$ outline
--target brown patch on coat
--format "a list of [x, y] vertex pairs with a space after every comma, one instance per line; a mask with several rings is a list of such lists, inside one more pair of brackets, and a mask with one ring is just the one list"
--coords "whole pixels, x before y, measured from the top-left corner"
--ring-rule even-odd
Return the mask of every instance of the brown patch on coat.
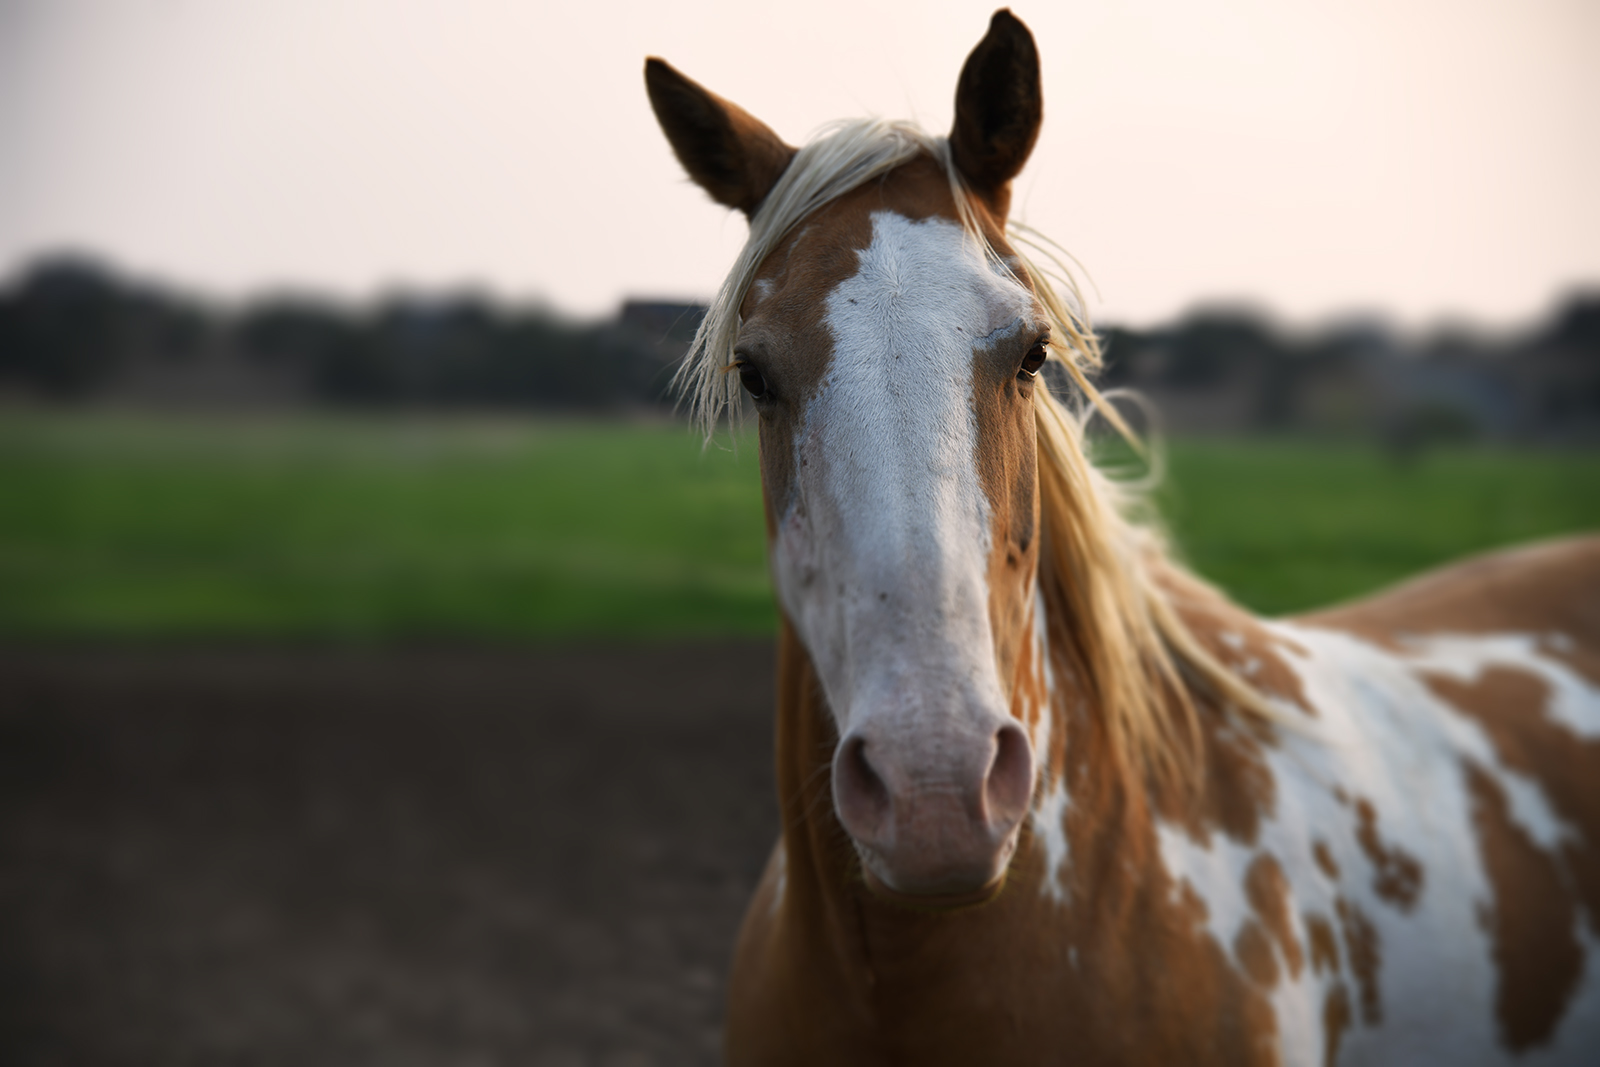
[[[1035, 640], [1023, 639], [1021, 646], [1012, 698], [1012, 715], [1027, 724], [1031, 738], [1036, 727], [1048, 716], [1053, 720], [1046, 746], [1049, 751], [1035, 752], [1036, 771], [1041, 783], [1058, 781], [1063, 770], [1063, 731], [1053, 726], [1057, 711], [1053, 707], [1046, 665], [1047, 649]], [[1024, 623], [1025, 630], [1034, 633], [1036, 605], [1029, 604]]]
[[1162, 569], [1158, 579], [1198, 641], [1223, 665], [1256, 690], [1295, 707], [1310, 718], [1318, 714], [1306, 696], [1300, 677], [1288, 664], [1284, 653], [1304, 651], [1297, 644], [1266, 629], [1257, 618], [1240, 608], [1221, 593], [1190, 574], [1168, 567]]
[[1346, 958], [1358, 989], [1362, 1019], [1369, 1026], [1380, 1024], [1383, 1016], [1380, 980], [1381, 960], [1381, 942], [1376, 928], [1358, 906], [1341, 897], [1336, 900], [1336, 912], [1343, 937]]
[[1323, 1011], [1324, 1043], [1324, 1067], [1331, 1067], [1335, 1064], [1344, 1033], [1351, 1026], [1353, 1019], [1348, 990], [1341, 981], [1329, 989], [1324, 1000]]
[[[1266, 749], [1277, 743], [1277, 727], [1254, 717], [1238, 715], [1208, 692], [1194, 694], [1200, 735], [1198, 786], [1197, 790], [1152, 785], [1161, 819], [1184, 830], [1191, 839], [1205, 846], [1212, 834], [1219, 831], [1240, 844], [1255, 845], [1263, 822], [1273, 816], [1277, 802], [1277, 784], [1266, 758]], [[1283, 666], [1270, 642], [1272, 637], [1250, 617], [1206, 585], [1171, 568], [1159, 568], [1157, 578], [1195, 638], [1227, 666], [1238, 666], [1233, 658], [1243, 652]], [[1222, 640], [1222, 633], [1249, 634], [1241, 651]], [[1304, 699], [1285, 683], [1283, 691], [1265, 690], [1295, 702]], [[1261, 684], [1262, 677], [1239, 674], [1251, 684]]]
[[1220, 832], [1240, 844], [1255, 845], [1263, 822], [1273, 816], [1277, 800], [1277, 783], [1265, 758], [1263, 740], [1213, 704], [1202, 702], [1199, 708], [1201, 769], [1194, 790], [1159, 782], [1149, 784], [1162, 820], [1181, 829], [1198, 844], [1207, 845], [1212, 834]]
[[1479, 766], [1467, 764], [1466, 775], [1481, 853], [1494, 894], [1488, 925], [1497, 972], [1496, 1014], [1505, 1045], [1516, 1052], [1548, 1042], [1571, 1000], [1583, 973], [1584, 955], [1576, 936], [1577, 910], [1553, 855], [1542, 850], [1511, 818], [1506, 797], [1497, 782]]
[[[977, 426], [976, 468], [991, 514], [991, 546], [987, 577], [992, 632], [997, 636], [1015, 634], [1032, 639], [1032, 629], [1022, 625], [1034, 606], [1033, 579], [1039, 564], [1041, 513], [1032, 382], [1019, 381], [1018, 372], [1024, 356], [1042, 331], [1043, 310], [1034, 308], [1035, 321], [1022, 323], [1019, 332], [983, 348], [973, 346], [971, 404]], [[996, 651], [1001, 678], [1014, 676], [1018, 642], [999, 639]], [[1002, 256], [1011, 252], [997, 231], [989, 236]], [[985, 220], [986, 231], [994, 224]]]
[[1270, 989], [1278, 982], [1278, 967], [1271, 940], [1260, 923], [1255, 920], [1248, 920], [1241, 927], [1235, 938], [1233, 949], [1235, 957], [1239, 960], [1245, 971], [1258, 985]]
[[1338, 973], [1340, 966], [1336, 935], [1331, 921], [1324, 915], [1307, 912], [1304, 917], [1305, 927], [1310, 948], [1311, 964], [1314, 974]]
[[1289, 884], [1277, 860], [1268, 853], [1258, 857], [1248, 869], [1244, 883], [1247, 898], [1260, 921], [1282, 954], [1292, 977], [1298, 978], [1304, 965], [1303, 949], [1294, 929], [1289, 904]]
[[1397, 846], [1385, 845], [1378, 829], [1376, 808], [1366, 799], [1361, 797], [1355, 804], [1358, 821], [1356, 836], [1358, 843], [1374, 867], [1373, 886], [1379, 898], [1392, 902], [1404, 913], [1414, 906], [1423, 886], [1424, 870], [1415, 858]]
[[1322, 839], [1316, 839], [1313, 844], [1313, 857], [1318, 867], [1330, 880], [1337, 881], [1339, 877], [1340, 871], [1328, 845]]
[[1550, 687], [1538, 676], [1502, 667], [1493, 667], [1468, 684], [1442, 675], [1423, 674], [1424, 683], [1442, 700], [1483, 727], [1504, 766], [1535, 781], [1555, 812], [1578, 833], [1564, 841], [1558, 854], [1592, 926], [1600, 930], [1600, 740], [1581, 738], [1549, 716]]

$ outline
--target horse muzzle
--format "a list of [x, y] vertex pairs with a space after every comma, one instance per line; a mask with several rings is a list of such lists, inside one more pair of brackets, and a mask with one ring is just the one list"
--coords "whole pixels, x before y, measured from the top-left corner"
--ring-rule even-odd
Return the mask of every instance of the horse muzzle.
[[998, 718], [986, 728], [941, 732], [920, 730], [912, 743], [899, 731], [864, 726], [850, 731], [841, 742], [833, 760], [833, 792], [837, 816], [854, 842], [869, 877], [894, 894], [907, 897], [962, 898], [1000, 884], [1016, 846], [1020, 827], [1030, 803], [1034, 782], [1034, 758], [1026, 734], [1015, 720]]

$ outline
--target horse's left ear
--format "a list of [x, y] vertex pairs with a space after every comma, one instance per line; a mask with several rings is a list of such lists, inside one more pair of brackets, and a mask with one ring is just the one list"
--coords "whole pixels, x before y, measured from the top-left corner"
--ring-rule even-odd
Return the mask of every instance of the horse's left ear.
[[659, 122], [676, 155], [692, 179], [722, 205], [737, 208], [752, 218], [797, 151], [782, 141], [772, 129], [736, 105], [711, 92], [656, 57], [646, 60], [645, 79], [651, 103]]
[[1038, 55], [1031, 32], [1007, 8], [994, 12], [987, 34], [965, 61], [957, 87], [954, 125], [949, 139], [955, 165], [970, 187], [981, 196], [995, 198], [1026, 163], [1038, 136], [1042, 120], [1042, 93]]

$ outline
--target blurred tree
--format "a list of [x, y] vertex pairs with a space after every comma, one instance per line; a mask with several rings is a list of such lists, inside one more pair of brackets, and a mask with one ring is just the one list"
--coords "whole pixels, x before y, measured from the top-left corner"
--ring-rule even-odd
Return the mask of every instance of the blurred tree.
[[26, 383], [55, 398], [74, 399], [88, 395], [111, 371], [117, 358], [118, 317], [124, 309], [121, 291], [105, 268], [87, 259], [64, 257], [43, 262], [30, 271], [16, 290], [0, 296], [0, 376]]

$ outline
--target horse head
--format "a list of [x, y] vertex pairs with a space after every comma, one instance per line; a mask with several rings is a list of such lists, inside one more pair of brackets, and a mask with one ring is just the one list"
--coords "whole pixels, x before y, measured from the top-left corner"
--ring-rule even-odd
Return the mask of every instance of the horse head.
[[831, 765], [833, 805], [876, 889], [928, 898], [980, 894], [1000, 884], [1034, 792], [1036, 762], [1029, 734], [1013, 713], [1018, 667], [1031, 631], [1041, 527], [1033, 403], [1051, 341], [1051, 320], [1004, 236], [1010, 184], [1033, 148], [1042, 116], [1038, 60], [1031, 34], [1007, 11], [1000, 11], [960, 74], [953, 129], [946, 140], [890, 129], [894, 150], [841, 169], [821, 155], [849, 156], [852, 136], [883, 138], [884, 123], [845, 128], [801, 152], [753, 117], [653, 58], [645, 71], [652, 104], [674, 151], [692, 178], [717, 201], [751, 216], [750, 260], [723, 291], [738, 313], [704, 328], [703, 392], [726, 402], [736, 378], [757, 412], [773, 581], [779, 606], [811, 657], [838, 738]]

